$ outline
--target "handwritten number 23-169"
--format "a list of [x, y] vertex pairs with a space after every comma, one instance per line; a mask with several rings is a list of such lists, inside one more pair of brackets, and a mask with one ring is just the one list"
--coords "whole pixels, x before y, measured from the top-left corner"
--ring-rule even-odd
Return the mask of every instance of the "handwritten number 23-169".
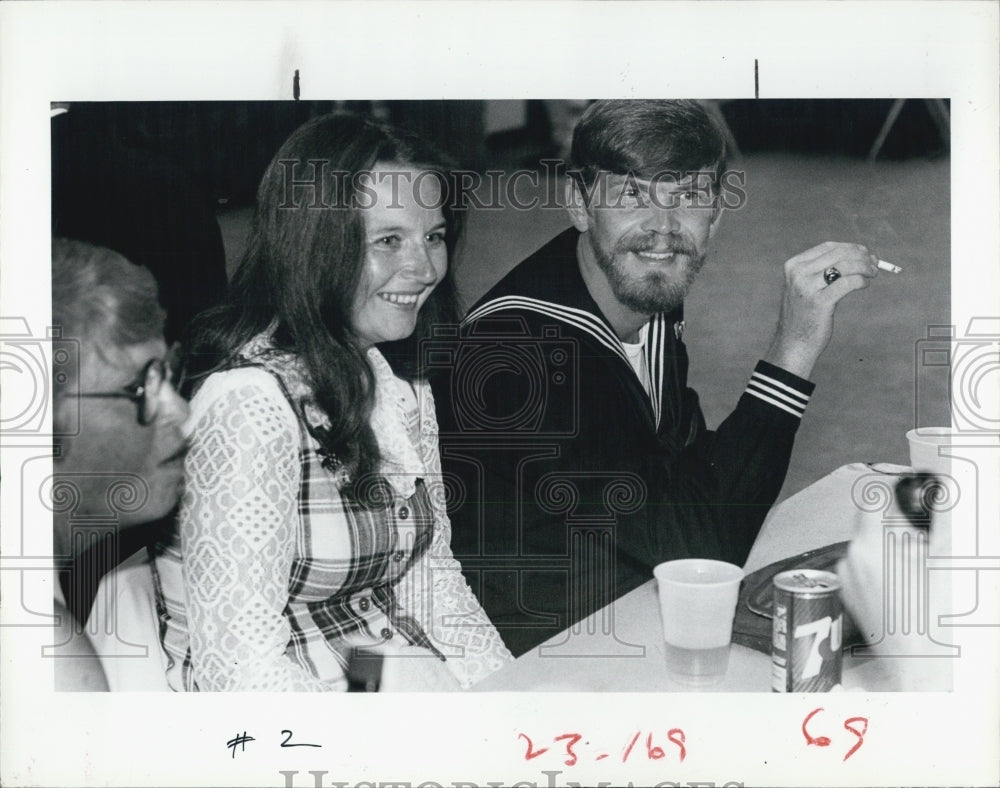
[[[566, 759], [562, 762], [567, 766], [574, 766], [578, 761], [578, 754], [574, 748], [584, 737], [578, 733], [566, 733], [552, 738], [553, 743], [561, 744]], [[685, 734], [680, 728], [669, 729], [666, 738], [678, 748], [679, 761], [683, 761], [686, 757]], [[665, 749], [653, 743], [653, 733], [648, 733], [645, 740], [645, 750], [648, 760], [659, 760], [666, 756]], [[532, 740], [524, 732], [517, 735], [526, 742], [527, 746], [524, 758], [528, 761], [538, 757], [549, 751], [550, 747], [542, 747], [536, 748]], [[628, 760], [640, 739], [642, 732], [637, 730], [623, 748], [621, 758], [622, 764]], [[602, 760], [610, 756], [606, 752], [595, 756], [595, 760]]]

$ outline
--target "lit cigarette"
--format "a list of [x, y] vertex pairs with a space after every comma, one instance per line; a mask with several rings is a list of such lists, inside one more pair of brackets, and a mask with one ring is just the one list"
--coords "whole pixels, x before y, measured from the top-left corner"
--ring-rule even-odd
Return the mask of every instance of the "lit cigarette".
[[902, 272], [902, 269], [898, 266], [880, 259], [877, 262], [877, 268], [891, 273], [898, 274]]

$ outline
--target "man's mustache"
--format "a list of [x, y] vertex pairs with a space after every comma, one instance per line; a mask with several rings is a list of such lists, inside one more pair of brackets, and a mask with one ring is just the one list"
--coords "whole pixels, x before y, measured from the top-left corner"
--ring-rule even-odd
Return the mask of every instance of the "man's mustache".
[[655, 250], [659, 252], [669, 252], [675, 254], [683, 254], [693, 258], [698, 254], [694, 245], [679, 235], [673, 234], [667, 235], [665, 244], [661, 237], [654, 234], [646, 234], [641, 237], [625, 239], [619, 244], [619, 251], [644, 252]]

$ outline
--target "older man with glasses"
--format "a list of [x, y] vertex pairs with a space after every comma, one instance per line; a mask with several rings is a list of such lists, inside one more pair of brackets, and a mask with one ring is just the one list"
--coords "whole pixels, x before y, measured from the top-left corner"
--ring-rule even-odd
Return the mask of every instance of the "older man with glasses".
[[[136, 527], [161, 520], [175, 508], [182, 488], [186, 442], [181, 430], [188, 406], [177, 392], [163, 332], [166, 314], [157, 301], [157, 286], [151, 274], [112, 251], [81, 242], [54, 239], [52, 251], [53, 324], [67, 348], [76, 348], [77, 363], [60, 364], [60, 373], [54, 376], [54, 429], [56, 437], [53, 484], [53, 545], [57, 564], [61, 566], [60, 583], [66, 605], [80, 625], [87, 619], [100, 577], [133, 550], [124, 547]], [[81, 644], [79, 624], [73, 638]]]

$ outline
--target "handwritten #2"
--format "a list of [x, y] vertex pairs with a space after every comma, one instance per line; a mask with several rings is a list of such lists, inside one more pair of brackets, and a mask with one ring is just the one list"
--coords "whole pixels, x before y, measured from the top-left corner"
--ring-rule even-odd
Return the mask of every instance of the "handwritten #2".
[[[245, 730], [242, 735], [238, 733], [226, 743], [226, 746], [232, 750], [232, 758], [234, 758], [238, 747], [241, 752], [245, 752], [247, 743], [257, 741], [253, 736], [249, 736]], [[284, 748], [289, 747], [323, 747], [319, 744], [295, 742], [291, 741], [293, 734], [292, 730], [284, 729], [280, 733], [285, 737], [280, 743], [280, 747]]]

